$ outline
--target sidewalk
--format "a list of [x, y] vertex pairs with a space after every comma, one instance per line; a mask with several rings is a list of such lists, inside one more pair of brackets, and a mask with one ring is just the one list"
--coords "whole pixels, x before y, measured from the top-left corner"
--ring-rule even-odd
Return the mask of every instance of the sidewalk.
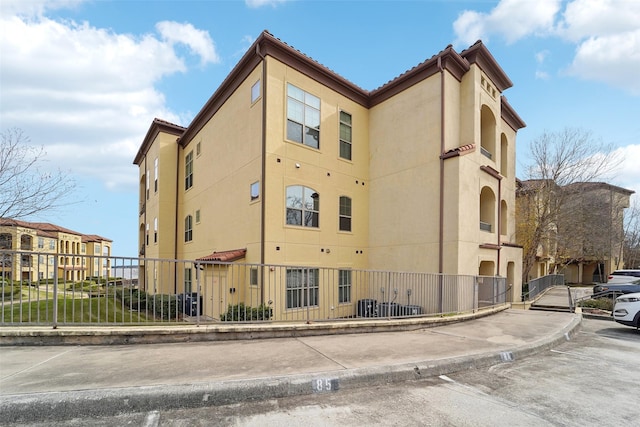
[[160, 344], [65, 346], [0, 346], [0, 411], [3, 415], [0, 423], [8, 423], [114, 415], [123, 412], [142, 412], [161, 409], [227, 404], [252, 399], [266, 399], [319, 392], [341, 390], [416, 379], [507, 362], [532, 355], [567, 341], [580, 326], [581, 314], [531, 311], [511, 309], [469, 321], [409, 331], [343, 334], [250, 340], [210, 341]]

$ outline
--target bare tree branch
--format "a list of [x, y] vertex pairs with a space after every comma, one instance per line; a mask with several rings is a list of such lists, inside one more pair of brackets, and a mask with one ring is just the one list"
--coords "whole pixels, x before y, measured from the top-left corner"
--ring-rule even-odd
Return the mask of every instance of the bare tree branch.
[[42, 167], [46, 153], [42, 147], [34, 147], [29, 144], [30, 140], [21, 129], [12, 128], [2, 132], [0, 146], [0, 217], [5, 218], [22, 219], [38, 213], [49, 212], [71, 204], [70, 197], [76, 187], [75, 181], [68, 175], [59, 170], [53, 172], [45, 171]]
[[527, 282], [529, 274], [534, 266], [537, 257], [543, 254], [556, 254], [558, 247], [558, 222], [561, 216], [569, 218], [578, 213], [574, 210], [579, 208], [579, 204], [567, 204], [567, 197], [572, 194], [564, 189], [572, 184], [583, 182], [592, 182], [603, 179], [617, 169], [622, 159], [616, 157], [612, 147], [594, 139], [590, 132], [578, 129], [567, 128], [561, 131], [552, 133], [546, 132], [532, 142], [530, 148], [531, 163], [527, 169], [527, 177], [518, 190], [518, 208], [517, 230], [518, 240], [523, 246], [523, 282]]

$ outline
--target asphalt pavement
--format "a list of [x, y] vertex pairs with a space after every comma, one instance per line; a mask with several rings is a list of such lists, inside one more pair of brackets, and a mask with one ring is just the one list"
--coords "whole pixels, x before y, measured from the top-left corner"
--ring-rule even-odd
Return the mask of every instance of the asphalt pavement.
[[[324, 326], [324, 334], [305, 336], [304, 331], [310, 325], [288, 325], [290, 336], [283, 338], [245, 339], [148, 344], [110, 344], [109, 332], [102, 327], [97, 335], [105, 340], [103, 345], [98, 344], [94, 335], [89, 345], [6, 345], [7, 330], [2, 329], [3, 345], [0, 349], [0, 424], [106, 416], [124, 413], [152, 411], [158, 409], [199, 407], [314, 393], [326, 393], [353, 388], [413, 380], [517, 360], [551, 348], [569, 340], [579, 327], [582, 319], [581, 313], [569, 313], [508, 309], [488, 315], [473, 316], [465, 321], [451, 321], [441, 324], [426, 324], [422, 327], [391, 329], [370, 327], [362, 329], [367, 333], [357, 333], [343, 322]], [[22, 330], [19, 334], [37, 336], [37, 331]], [[69, 329], [63, 329], [53, 333], [70, 333]], [[81, 335], [88, 336], [86, 329]]]

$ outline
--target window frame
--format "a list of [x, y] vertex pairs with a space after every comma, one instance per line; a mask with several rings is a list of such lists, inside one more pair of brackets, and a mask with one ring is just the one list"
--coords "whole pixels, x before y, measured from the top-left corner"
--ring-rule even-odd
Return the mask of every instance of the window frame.
[[285, 298], [286, 302], [286, 310], [292, 310], [301, 309], [309, 307], [319, 307], [319, 268], [286, 268], [286, 294]]
[[193, 151], [191, 151], [185, 155], [185, 191], [186, 191], [193, 187], [194, 162]]
[[[320, 228], [319, 222], [320, 212], [320, 194], [312, 188], [301, 185], [292, 185], [286, 187], [285, 208], [286, 211], [285, 218], [286, 225], [309, 228]], [[300, 190], [301, 196], [300, 200], [293, 199], [292, 193], [298, 189]], [[308, 197], [313, 201], [307, 201]]]
[[256, 201], [260, 199], [260, 181], [256, 181], [250, 184], [250, 201], [252, 202]]
[[250, 91], [251, 95], [251, 103], [252, 105], [260, 99], [262, 94], [261, 81], [259, 78], [251, 87]]
[[[339, 110], [339, 157], [342, 159], [352, 161], [353, 135], [352, 115], [344, 110]], [[349, 129], [349, 139], [343, 138], [343, 126]], [[348, 157], [343, 156], [343, 147], [348, 147]], [[346, 123], [342, 118], [343, 114], [347, 115], [349, 119], [349, 123]]]
[[[339, 231], [346, 232], [352, 232], [352, 217], [353, 219], [352, 210], [352, 206], [353, 206], [351, 198], [343, 195], [339, 197]], [[343, 219], [346, 225], [348, 221], [348, 229], [343, 228]], [[345, 205], [343, 205], [343, 200], [348, 202], [348, 207]], [[348, 213], [343, 212], [343, 207], [348, 209]]]
[[187, 243], [192, 241], [193, 239], [193, 216], [189, 214], [185, 217], [184, 226], [185, 227], [184, 232], [184, 242]]
[[[320, 149], [321, 108], [321, 99], [318, 97], [290, 83], [287, 83], [286, 98], [286, 140], [293, 142], [318, 150]], [[294, 135], [293, 129], [299, 127], [300, 135]], [[317, 121], [317, 126], [313, 126], [314, 121]], [[296, 111], [295, 106], [297, 106], [297, 118], [295, 113]]]
[[154, 192], [157, 193], [158, 191], [158, 177], [159, 165], [159, 161], [157, 157], [156, 157], [154, 161]]
[[352, 285], [352, 270], [348, 269], [339, 270], [338, 289], [338, 300], [339, 304], [351, 303]]

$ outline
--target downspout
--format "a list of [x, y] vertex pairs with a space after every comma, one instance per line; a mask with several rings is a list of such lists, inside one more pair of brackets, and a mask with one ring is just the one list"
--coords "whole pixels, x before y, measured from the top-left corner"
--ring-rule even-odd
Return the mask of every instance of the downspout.
[[439, 200], [439, 239], [438, 262], [438, 270], [439, 274], [443, 274], [443, 256], [444, 222], [444, 168], [445, 136], [445, 96], [444, 92], [445, 88], [444, 71], [441, 61], [440, 55], [437, 60], [437, 66], [440, 71], [441, 79], [441, 106], [440, 141], [440, 177]]
[[501, 244], [502, 210], [501, 185], [501, 179], [498, 179], [498, 202], [497, 229], [497, 244], [498, 248], [497, 255], [497, 269], [496, 271], [498, 276], [500, 276], [501, 256]]
[[[178, 141], [176, 141], [176, 175], [175, 208], [174, 219], [175, 223], [174, 230], [174, 259], [177, 260], [178, 242], [178, 215], [179, 211], [178, 207], [179, 203], [179, 190], [180, 176], [179, 172], [180, 162], [180, 145]], [[177, 283], [178, 279], [177, 264], [175, 269], [174, 267], [174, 294], [177, 294]]]
[[[260, 251], [260, 264], [264, 266], [265, 262], [265, 239], [266, 233], [265, 229], [266, 217], [266, 205], [265, 201], [266, 189], [266, 128], [267, 86], [266, 82], [267, 76], [267, 69], [266, 58], [260, 51], [259, 42], [256, 46], [256, 53], [262, 60], [262, 127], [261, 131], [262, 135], [262, 157], [261, 186], [260, 184], [261, 198]], [[260, 303], [264, 304], [264, 267], [263, 274], [260, 275]]]
[[439, 291], [440, 295], [439, 302], [439, 311], [441, 314], [444, 310], [444, 284], [443, 277], [444, 225], [444, 168], [445, 136], [445, 89], [444, 70], [442, 65], [441, 56], [438, 55], [437, 66], [440, 71], [441, 81], [441, 97], [440, 150], [440, 156], [439, 211], [439, 238], [438, 261], [439, 283]]

